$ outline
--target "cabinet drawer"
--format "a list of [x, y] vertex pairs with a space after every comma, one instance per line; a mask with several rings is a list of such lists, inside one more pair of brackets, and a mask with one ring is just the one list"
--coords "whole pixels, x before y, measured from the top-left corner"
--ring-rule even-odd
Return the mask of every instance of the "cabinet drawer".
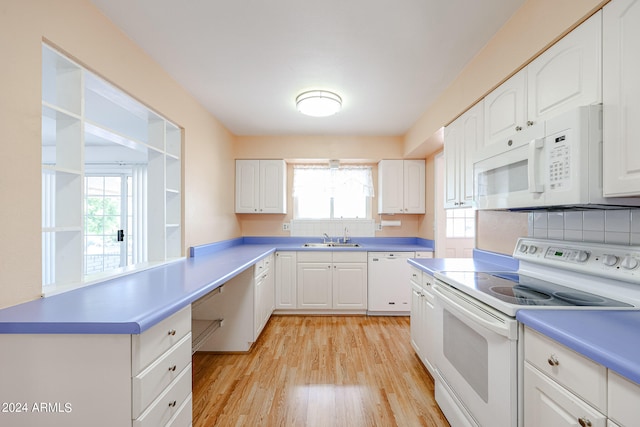
[[411, 273], [410, 280], [414, 283], [418, 285], [422, 286], [423, 280], [423, 276], [422, 271], [412, 267], [411, 269]]
[[338, 252], [333, 252], [332, 259], [333, 262], [348, 262], [367, 263], [367, 252], [354, 252], [340, 251]]
[[192, 424], [192, 395], [190, 394], [180, 407], [177, 412], [169, 422], [168, 421], [167, 427], [190, 427]]
[[551, 339], [527, 327], [525, 333], [525, 359], [557, 382], [593, 405], [602, 412], [606, 412], [607, 388], [607, 382], [606, 368]]
[[629, 380], [612, 371], [609, 371], [608, 382], [608, 414], [609, 418], [616, 422], [620, 427], [629, 427], [638, 425], [638, 409], [640, 406], [640, 385]]
[[191, 334], [189, 334], [168, 351], [160, 357], [139, 374], [132, 379], [132, 418], [137, 418], [144, 410], [191, 362]]
[[332, 251], [302, 251], [297, 253], [297, 261], [300, 262], [318, 262], [318, 263], [322, 262], [331, 263], [332, 261]]
[[163, 320], [151, 328], [141, 334], [132, 336], [132, 373], [134, 376], [138, 374], [157, 358], [178, 342], [191, 331], [191, 305], [188, 306], [169, 317]]
[[178, 376], [174, 381], [144, 412], [140, 417], [134, 420], [133, 427], [156, 427], [166, 425], [182, 408], [183, 403], [191, 394], [191, 385], [192, 373], [191, 364], [189, 364]]

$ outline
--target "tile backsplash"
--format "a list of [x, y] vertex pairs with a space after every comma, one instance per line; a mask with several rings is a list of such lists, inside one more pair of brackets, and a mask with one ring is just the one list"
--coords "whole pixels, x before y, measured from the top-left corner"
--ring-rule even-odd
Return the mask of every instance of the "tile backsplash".
[[593, 210], [575, 211], [538, 211], [529, 213], [528, 220], [528, 233], [530, 237], [577, 241], [631, 245], [640, 245], [640, 209], [632, 209]]

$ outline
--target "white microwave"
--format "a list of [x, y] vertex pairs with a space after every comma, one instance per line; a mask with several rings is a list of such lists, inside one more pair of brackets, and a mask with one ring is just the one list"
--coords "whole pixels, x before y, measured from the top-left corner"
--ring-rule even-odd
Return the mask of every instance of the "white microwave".
[[475, 157], [474, 168], [475, 201], [478, 209], [502, 209], [525, 210], [554, 207], [561, 208], [607, 208], [623, 206], [640, 206], [640, 198], [604, 198], [602, 187], [602, 105], [593, 105], [576, 108], [544, 122], [538, 123], [519, 132], [507, 140], [498, 142], [478, 151]]

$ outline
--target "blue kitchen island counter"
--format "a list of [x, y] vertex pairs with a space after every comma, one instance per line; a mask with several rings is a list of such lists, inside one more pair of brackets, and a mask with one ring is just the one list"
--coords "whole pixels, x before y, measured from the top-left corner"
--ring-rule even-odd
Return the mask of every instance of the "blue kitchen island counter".
[[[0, 333], [7, 334], [139, 334], [217, 288], [277, 250], [286, 251], [311, 251], [320, 249], [302, 247], [309, 238], [250, 238], [246, 237], [192, 248], [190, 257], [73, 290], [0, 310]], [[422, 239], [408, 238], [362, 238], [362, 246], [355, 248], [324, 248], [320, 250], [387, 251], [432, 251], [432, 247]]]
[[640, 326], [640, 311], [633, 310], [519, 310], [516, 318], [525, 325], [547, 336], [636, 383], [640, 383]]

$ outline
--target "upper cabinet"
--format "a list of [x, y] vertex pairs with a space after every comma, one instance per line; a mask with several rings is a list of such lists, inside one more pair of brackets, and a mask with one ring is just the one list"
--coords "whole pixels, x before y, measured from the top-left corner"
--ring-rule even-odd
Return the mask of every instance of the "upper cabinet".
[[425, 160], [381, 160], [378, 164], [378, 214], [394, 214], [398, 213], [413, 214], [423, 214], [426, 212], [425, 203], [425, 191], [426, 185], [425, 164]]
[[613, 0], [604, 7], [603, 14], [603, 186], [605, 197], [616, 196], [640, 196], [640, 129], [636, 126], [640, 109], [640, 52], [638, 45], [640, 38], [640, 0]]
[[557, 115], [578, 106], [602, 103], [602, 13], [598, 12], [544, 52], [527, 66], [485, 97], [485, 130], [485, 147], [504, 140], [527, 127]]
[[445, 208], [472, 208], [474, 197], [473, 172], [473, 162], [475, 153], [482, 145], [484, 135], [483, 130], [483, 101], [474, 106], [445, 128], [444, 138], [445, 142], [444, 148], [445, 164]]
[[286, 164], [284, 160], [236, 160], [236, 213], [275, 213], [286, 214]]

